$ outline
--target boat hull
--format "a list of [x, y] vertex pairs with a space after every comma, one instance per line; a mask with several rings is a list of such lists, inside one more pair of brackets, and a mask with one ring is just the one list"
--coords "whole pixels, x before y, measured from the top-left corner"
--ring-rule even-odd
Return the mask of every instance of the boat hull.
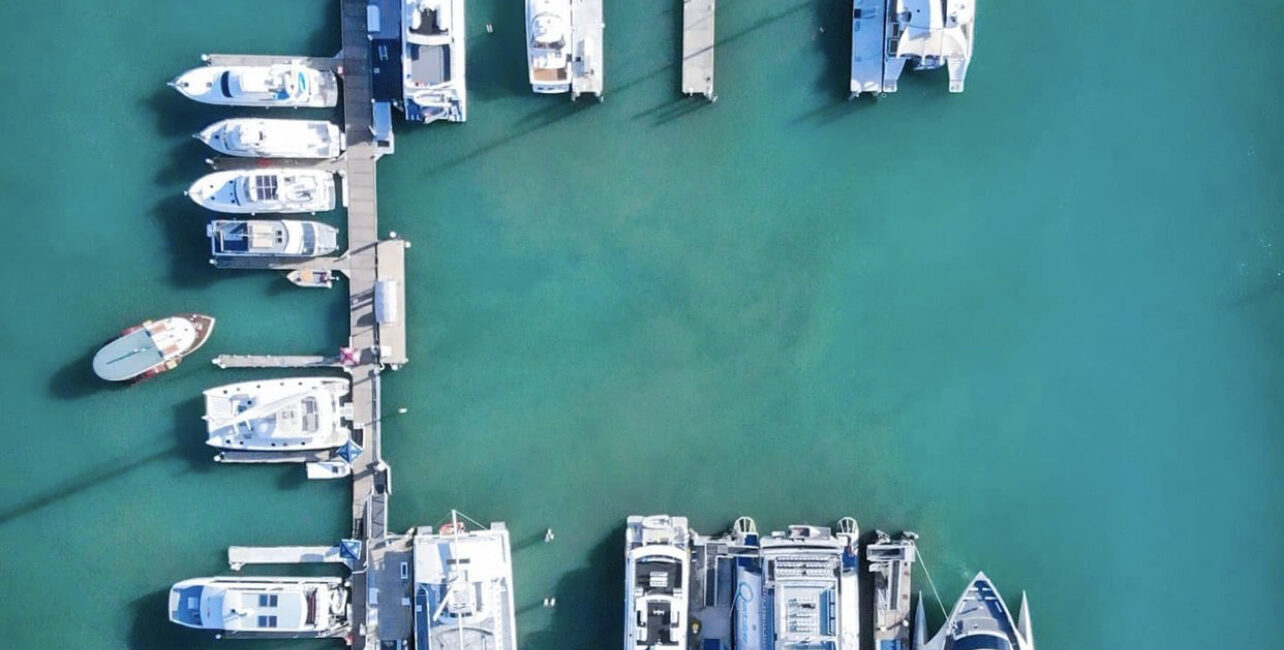
[[[215, 172], [202, 177], [189, 186], [186, 194], [194, 203], [213, 211], [234, 214], [289, 214], [326, 212], [334, 209], [336, 202], [336, 190], [333, 175], [327, 172], [281, 168], [264, 168], [255, 170], [239, 170]], [[282, 192], [288, 192], [289, 182], [308, 182], [310, 195], [301, 199], [291, 200], [280, 197], [248, 200], [242, 188], [248, 181], [265, 175], [277, 175], [280, 185], [287, 186]]]
[[338, 126], [327, 121], [313, 120], [230, 119], [216, 122], [194, 136], [219, 153], [237, 157], [318, 159], [334, 159], [342, 153], [342, 135]]
[[188, 98], [206, 104], [253, 107], [307, 107], [326, 108], [336, 106], [338, 101], [338, 84], [334, 73], [327, 70], [318, 70], [300, 65], [287, 65], [288, 72], [311, 89], [305, 95], [274, 92], [266, 88], [259, 91], [239, 91], [239, 80], [281, 66], [226, 66], [208, 65], [188, 70], [171, 81], [169, 85]]
[[350, 416], [341, 405], [341, 399], [350, 392], [349, 380], [332, 377], [297, 377], [285, 379], [242, 382], [217, 387], [204, 391], [208, 435], [206, 442], [209, 446], [226, 451], [284, 453], [318, 451], [338, 448], [350, 440], [350, 430], [343, 422], [343, 417]]
[[213, 317], [196, 313], [185, 313], [166, 318], [146, 321], [123, 331], [121, 335], [104, 345], [95, 355], [93, 362], [94, 371], [100, 378], [109, 381], [141, 381], [176, 368], [183, 358], [203, 346], [212, 332], [215, 322]]

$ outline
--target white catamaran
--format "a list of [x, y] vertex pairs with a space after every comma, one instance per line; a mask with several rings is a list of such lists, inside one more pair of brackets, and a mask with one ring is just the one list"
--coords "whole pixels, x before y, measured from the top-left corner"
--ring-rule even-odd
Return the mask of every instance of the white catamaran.
[[465, 517], [452, 510], [451, 521], [435, 533], [429, 528], [419, 528], [413, 538], [414, 636], [416, 650], [516, 650], [515, 616], [510, 541], [508, 532], [503, 523], [493, 523], [488, 527], [469, 528]]
[[342, 421], [351, 415], [340, 400], [349, 393], [349, 383], [347, 379], [327, 377], [299, 377], [286, 379], [242, 382], [217, 387], [204, 391], [208, 435], [207, 444], [225, 450], [271, 452], [312, 451], [338, 448], [350, 440], [350, 430]]

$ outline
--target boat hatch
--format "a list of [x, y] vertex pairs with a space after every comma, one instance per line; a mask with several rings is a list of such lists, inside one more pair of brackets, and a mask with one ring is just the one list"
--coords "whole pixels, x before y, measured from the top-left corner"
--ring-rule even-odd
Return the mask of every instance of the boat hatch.
[[278, 199], [279, 191], [279, 180], [277, 176], [273, 174], [262, 174], [253, 176], [254, 192], [254, 197], [256, 201], [274, 201]]

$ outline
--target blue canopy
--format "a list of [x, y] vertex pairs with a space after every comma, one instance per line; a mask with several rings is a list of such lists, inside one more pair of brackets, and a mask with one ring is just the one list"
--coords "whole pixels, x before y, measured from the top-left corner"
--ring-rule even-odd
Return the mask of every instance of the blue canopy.
[[362, 550], [362, 543], [360, 540], [348, 539], [341, 539], [339, 547], [341, 556], [346, 558], [354, 562], [359, 562]]
[[355, 458], [359, 457], [363, 450], [362, 447], [350, 440], [337, 450], [337, 456], [343, 459], [350, 464], [352, 463]]

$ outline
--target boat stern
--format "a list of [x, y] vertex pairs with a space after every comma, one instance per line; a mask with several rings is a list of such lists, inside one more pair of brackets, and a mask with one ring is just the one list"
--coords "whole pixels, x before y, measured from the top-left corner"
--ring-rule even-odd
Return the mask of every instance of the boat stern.
[[199, 581], [189, 580], [174, 584], [171, 589], [168, 602], [169, 621], [190, 628], [205, 628], [202, 614], [202, 602], [204, 587]]

